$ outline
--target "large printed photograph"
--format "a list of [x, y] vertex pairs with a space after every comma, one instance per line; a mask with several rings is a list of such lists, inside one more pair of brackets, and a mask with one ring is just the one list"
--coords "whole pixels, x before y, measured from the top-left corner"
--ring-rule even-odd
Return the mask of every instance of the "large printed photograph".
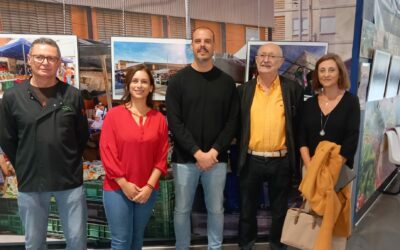
[[360, 106], [361, 110], [365, 110], [365, 106], [367, 95], [368, 85], [369, 81], [371, 64], [366, 62], [362, 62], [364, 63], [360, 63], [359, 80], [359, 86], [357, 91], [358, 99], [359, 97]]
[[47, 37], [56, 41], [61, 51], [61, 63], [57, 77], [61, 80], [79, 89], [79, 74], [77, 37], [72, 35], [39, 35], [17, 34], [0, 34], [0, 99], [5, 91], [15, 85], [23, 82], [30, 77], [31, 73], [30, 67], [28, 63], [28, 55], [33, 41], [40, 37]]
[[[311, 75], [315, 68], [315, 64], [319, 58], [327, 53], [328, 47], [328, 43], [316, 42], [273, 42], [282, 48], [284, 59], [285, 61], [280, 69], [279, 74], [284, 76], [297, 82], [304, 88], [306, 95], [312, 95], [311, 86]], [[245, 79], [248, 81], [257, 75], [257, 71], [255, 61], [255, 57], [260, 46], [269, 43], [266, 41], [249, 41], [247, 44], [247, 59]]]
[[391, 57], [390, 53], [380, 50], [375, 50], [374, 55], [372, 66], [370, 81], [368, 87], [367, 101], [373, 101], [380, 100], [384, 98], [389, 67]]
[[375, 193], [395, 170], [396, 166], [388, 161], [388, 147], [385, 145], [384, 134], [386, 130], [394, 127], [400, 123], [400, 100], [397, 96], [393, 98], [388, 98], [378, 101], [366, 102], [365, 117], [369, 118], [364, 120], [362, 140], [360, 151], [361, 156], [358, 171], [356, 190], [356, 201], [355, 208], [356, 218], [360, 218], [361, 214], [365, 212], [363, 208], [368, 204], [370, 200], [374, 198]]
[[398, 95], [398, 92], [400, 80], [400, 56], [397, 56], [393, 55], [391, 59], [390, 68], [389, 70], [387, 84], [385, 92], [385, 98], [389, 98], [394, 97]]
[[121, 99], [123, 92], [125, 75], [128, 69], [139, 64], [145, 64], [151, 71], [155, 80], [156, 89], [153, 98], [155, 100], [165, 100], [165, 97], [168, 79], [193, 61], [193, 54], [191, 49], [190, 40], [176, 39], [139, 38], [111, 37], [112, 69], [112, 85], [113, 99]]

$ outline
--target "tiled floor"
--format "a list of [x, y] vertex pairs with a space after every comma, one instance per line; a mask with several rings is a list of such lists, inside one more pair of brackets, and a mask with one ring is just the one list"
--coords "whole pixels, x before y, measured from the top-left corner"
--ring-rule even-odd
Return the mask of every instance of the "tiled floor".
[[392, 195], [380, 195], [374, 205], [359, 224], [354, 230], [353, 235], [348, 242], [348, 250], [389, 250], [400, 249], [400, 195], [390, 196]]

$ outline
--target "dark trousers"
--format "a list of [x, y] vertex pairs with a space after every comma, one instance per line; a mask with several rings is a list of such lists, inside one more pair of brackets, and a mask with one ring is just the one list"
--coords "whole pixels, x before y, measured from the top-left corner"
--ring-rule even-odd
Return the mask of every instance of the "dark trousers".
[[263, 182], [267, 181], [270, 203], [270, 208], [272, 217], [272, 221], [269, 239], [270, 243], [272, 249], [284, 249], [284, 245], [280, 243], [281, 232], [288, 207], [288, 199], [290, 190], [291, 178], [291, 172], [288, 157], [263, 157], [248, 155], [245, 166], [240, 173], [240, 202], [241, 208], [239, 224], [239, 246], [243, 249], [251, 249], [256, 240], [257, 234], [257, 208], [259, 191]]

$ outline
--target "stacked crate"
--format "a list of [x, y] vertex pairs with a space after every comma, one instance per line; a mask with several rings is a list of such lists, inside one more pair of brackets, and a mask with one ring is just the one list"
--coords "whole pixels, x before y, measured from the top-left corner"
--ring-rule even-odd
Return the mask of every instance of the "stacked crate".
[[153, 214], [146, 228], [145, 233], [145, 238], [169, 238], [174, 237], [174, 232], [173, 217], [175, 196], [173, 179], [166, 179], [164, 180], [160, 180], [160, 186], [156, 203], [153, 210]]
[[23, 235], [24, 233], [24, 229], [20, 218], [18, 212], [18, 206], [17, 201], [16, 199], [4, 198], [0, 198], [0, 231], [6, 231], [15, 234], [19, 235]]
[[92, 181], [85, 181], [84, 184], [86, 196], [88, 211], [88, 218], [87, 229], [88, 239], [97, 240], [102, 241], [111, 239], [111, 234], [108, 226], [103, 204], [102, 200], [103, 200], [103, 180], [94, 180]]
[[103, 198], [102, 199], [103, 191], [103, 180], [93, 180], [91, 181], [85, 181], [84, 184], [87, 202], [102, 202]]
[[48, 236], [50, 236], [56, 238], [62, 238], [64, 237], [62, 228], [60, 220], [57, 216], [52, 215], [52, 216], [48, 218], [48, 229], [47, 227]]
[[98, 240], [101, 241], [106, 240], [110, 240], [111, 238], [111, 234], [108, 226], [107, 223], [106, 223], [102, 221], [98, 221], [91, 219], [93, 220], [89, 220], [87, 224], [87, 231], [88, 239]]
[[[170, 238], [174, 237], [173, 219], [174, 203], [175, 197], [173, 179], [160, 180], [160, 186], [156, 203], [153, 210], [153, 214], [146, 228], [145, 234], [145, 238], [157, 239], [162, 238]], [[110, 231], [107, 222], [102, 200], [102, 195], [103, 189], [101, 180], [83, 182], [87, 199], [88, 213], [87, 233], [89, 239], [102, 241], [111, 239]], [[18, 213], [17, 199], [12, 199], [0, 198], [0, 231], [5, 231], [20, 235], [24, 234], [23, 226]], [[63, 238], [63, 233], [56, 203], [53, 197], [50, 203], [48, 225], [48, 235], [54, 237], [59, 238]]]
[[[84, 184], [85, 191], [87, 203], [88, 220], [87, 227], [87, 233], [88, 239], [97, 240], [103, 241], [111, 239], [110, 233], [108, 227], [102, 201], [102, 191], [103, 187], [102, 184], [102, 180], [95, 180], [93, 181], [85, 181]], [[56, 203], [53, 198], [50, 204], [48, 227], [48, 235], [54, 237], [63, 237], [63, 233]]]

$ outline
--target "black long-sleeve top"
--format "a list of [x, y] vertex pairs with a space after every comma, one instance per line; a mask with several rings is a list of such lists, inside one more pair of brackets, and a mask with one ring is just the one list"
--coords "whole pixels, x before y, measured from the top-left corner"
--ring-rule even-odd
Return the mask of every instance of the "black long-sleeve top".
[[[347, 159], [346, 165], [352, 168], [357, 147], [359, 135], [360, 117], [360, 107], [358, 97], [353, 95], [346, 91], [344, 95], [335, 108], [330, 113], [325, 116], [322, 116], [322, 128], [321, 125], [321, 110], [319, 105], [317, 96], [308, 99], [305, 103], [303, 108], [301, 125], [300, 129], [299, 138], [300, 147], [305, 146], [309, 148], [310, 156], [312, 157], [319, 142], [326, 140], [341, 145], [340, 154]], [[326, 125], [324, 129], [325, 135], [321, 137], [320, 132], [325, 123], [326, 121]]]
[[45, 192], [66, 190], [77, 187], [83, 184], [83, 173], [81, 157], [89, 135], [88, 130], [88, 124], [83, 105], [83, 100], [78, 90], [60, 81], [56, 85], [55, 96], [48, 99], [46, 107], [42, 106], [28, 79], [25, 83], [17, 85], [5, 92], [0, 110], [0, 145], [9, 158], [15, 169], [18, 181], [18, 190], [22, 192]]
[[195, 162], [194, 153], [200, 149], [205, 152], [213, 148], [219, 152], [218, 159], [221, 162], [227, 162], [227, 155], [226, 151], [234, 136], [237, 128], [239, 109], [239, 100], [237, 91], [233, 79], [228, 75], [216, 67], [207, 72], [199, 72], [195, 70], [189, 65], [169, 80], [166, 97], [167, 113], [168, 124], [173, 136], [174, 146], [172, 157], [172, 161], [179, 163]]

